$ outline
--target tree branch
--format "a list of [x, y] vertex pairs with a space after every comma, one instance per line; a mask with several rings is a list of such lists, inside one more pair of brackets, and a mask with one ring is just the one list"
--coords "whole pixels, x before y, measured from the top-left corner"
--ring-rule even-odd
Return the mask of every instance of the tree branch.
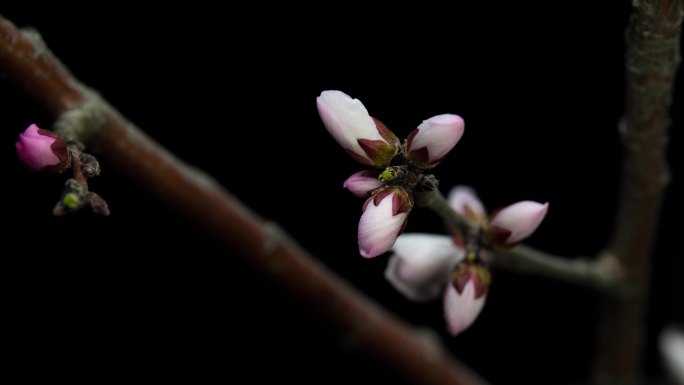
[[73, 122], [60, 126], [61, 134], [77, 138], [102, 157], [194, 222], [203, 227], [228, 247], [237, 251], [254, 267], [284, 287], [335, 326], [343, 336], [358, 341], [360, 346], [415, 383], [441, 385], [453, 384], [472, 385], [485, 384], [482, 380], [457, 361], [447, 356], [437, 342], [414, 330], [385, 311], [348, 285], [295, 244], [276, 226], [258, 217], [204, 173], [183, 163], [122, 117], [112, 106], [77, 81], [32, 33], [29, 37], [22, 34], [8, 21], [0, 16], [0, 70], [57, 117], [72, 116]]
[[571, 259], [550, 254], [525, 245], [519, 245], [502, 253], [495, 259], [495, 267], [499, 267], [522, 273], [531, 273], [571, 283], [596, 289], [606, 293], [618, 293], [629, 292], [624, 280], [624, 275], [618, 262], [615, 257], [609, 254], [602, 254], [598, 258], [592, 259], [581, 257]]
[[669, 123], [668, 112], [672, 97], [674, 80], [679, 63], [680, 32], [683, 9], [682, 0], [633, 0], [634, 11], [626, 33], [626, 109], [619, 126], [623, 142], [622, 182], [613, 236], [608, 247], [608, 253], [616, 256], [624, 268], [634, 290], [632, 295], [625, 298], [604, 298], [598, 334], [598, 354], [595, 372], [596, 382], [601, 385], [629, 385], [638, 383], [638, 379], [644, 313], [648, 291], [649, 263], [660, 210], [663, 190], [669, 178], [665, 158], [666, 130]]
[[[525, 245], [518, 245], [510, 250], [498, 253], [494, 261], [494, 266], [504, 268], [523, 273], [531, 273], [572, 283], [593, 288], [606, 293], [615, 293], [625, 291], [624, 278], [623, 273], [617, 260], [609, 254], [606, 253], [596, 259], [579, 258], [571, 259], [546, 253]], [[416, 192], [417, 203], [433, 210], [445, 220], [450, 226], [471, 231], [476, 231], [473, 224], [454, 210], [438, 189], [427, 192]]]

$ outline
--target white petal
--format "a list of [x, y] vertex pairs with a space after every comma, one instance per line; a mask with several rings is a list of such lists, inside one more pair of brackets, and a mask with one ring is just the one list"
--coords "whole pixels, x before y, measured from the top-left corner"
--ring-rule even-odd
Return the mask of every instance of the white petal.
[[460, 116], [452, 114], [442, 114], [430, 118], [424, 121], [419, 125], [416, 133], [409, 141], [409, 146], [408, 150], [409, 154], [413, 151], [423, 148], [427, 149], [429, 159], [427, 161], [431, 164], [439, 161], [453, 148], [462, 137], [464, 130], [464, 121]]
[[345, 93], [335, 90], [323, 91], [317, 99], [317, 107], [321, 118], [328, 131], [341, 146], [372, 163], [369, 157], [359, 144], [357, 139], [378, 140], [386, 142], [379, 132], [374, 121], [362, 103], [357, 99], [353, 99]]
[[372, 199], [360, 219], [358, 231], [358, 240], [360, 253], [363, 257], [370, 258], [377, 256], [389, 250], [394, 244], [396, 239], [400, 232], [407, 217], [408, 213], [400, 213], [393, 216], [393, 203], [395, 192], [388, 195], [376, 206]]
[[444, 300], [444, 308], [445, 316], [448, 328], [451, 334], [455, 336], [460, 333], [471, 325], [480, 313], [484, 305], [486, 298], [486, 294], [475, 300], [475, 287], [472, 280], [465, 284], [462, 294], [459, 294], [452, 284], [448, 284], [446, 290]]
[[389, 262], [385, 274], [386, 279], [400, 292], [410, 299], [416, 301], [425, 301], [433, 299], [440, 295], [456, 264], [464, 258], [463, 250], [455, 246], [451, 238], [447, 236], [430, 234], [408, 233], [398, 237], [393, 248], [394, 253]]
[[502, 209], [491, 218], [490, 225], [512, 231], [506, 242], [508, 244], [514, 244], [528, 237], [535, 231], [542, 221], [547, 213], [549, 204], [547, 203], [542, 204], [537, 202], [529, 201], [522, 201], [506, 207]]
[[677, 384], [684, 385], [684, 332], [673, 327], [669, 327], [660, 334], [659, 343], [660, 349], [664, 358], [666, 366]]
[[483, 205], [479, 199], [474, 189], [468, 186], [459, 185], [451, 189], [448, 196], [449, 203], [454, 210], [460, 214], [466, 216], [471, 214], [476, 218], [468, 218], [473, 219], [477, 218], [480, 222], [486, 218], [486, 211]]

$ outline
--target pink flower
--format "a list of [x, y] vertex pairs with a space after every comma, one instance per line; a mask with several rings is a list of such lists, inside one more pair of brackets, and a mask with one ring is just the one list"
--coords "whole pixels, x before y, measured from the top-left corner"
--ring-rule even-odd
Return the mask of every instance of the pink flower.
[[351, 176], [343, 183], [343, 187], [347, 188], [351, 192], [358, 197], [368, 197], [371, 192], [383, 186], [385, 184], [378, 179], [379, 172], [371, 170], [367, 170], [365, 171], [357, 172]]
[[538, 227], [547, 213], [549, 204], [530, 201], [522, 201], [495, 211], [491, 218], [487, 218], [485, 209], [473, 189], [466, 186], [456, 186], [449, 194], [449, 201], [454, 210], [478, 225], [482, 225], [486, 233], [485, 238], [492, 245], [506, 248], [515, 245], [531, 235]]
[[384, 275], [396, 289], [408, 298], [415, 301], [428, 301], [444, 293], [444, 313], [448, 328], [452, 335], [457, 335], [472, 324], [483, 308], [490, 279], [486, 269], [468, 261], [464, 261], [465, 251], [454, 243], [453, 239], [447, 236], [427, 234], [405, 234], [398, 237], [393, 248], [393, 253]]
[[659, 346], [667, 369], [672, 376], [676, 384], [684, 385], [684, 333], [679, 329], [673, 326], [670, 326], [661, 332], [659, 339]]
[[464, 130], [464, 121], [460, 116], [451, 114], [444, 114], [435, 116], [425, 121], [407, 137], [407, 154], [410, 160], [420, 167], [427, 168], [433, 167], [443, 159], [446, 155], [457, 143], [462, 137]]
[[432, 234], [408, 233], [399, 236], [392, 249], [394, 253], [391, 257], [385, 272], [385, 277], [396, 289], [410, 299], [416, 301], [427, 301], [438, 297], [441, 293], [457, 263], [464, 259], [465, 254], [463, 249], [455, 245], [452, 239], [448, 236]]
[[459, 334], [473, 323], [482, 310], [485, 302], [490, 279], [489, 274], [487, 270], [477, 265], [468, 263], [461, 263], [454, 273], [452, 282], [447, 286], [444, 298], [444, 304], [445, 316], [448, 328], [451, 334], [455, 336]]
[[15, 144], [18, 157], [26, 167], [33, 171], [39, 171], [44, 170], [57, 172], [61, 172], [69, 166], [70, 154], [65, 142], [60, 136], [50, 131], [38, 128], [35, 124], [31, 124], [20, 136], [19, 140]]
[[412, 197], [405, 190], [398, 188], [392, 188], [376, 194], [368, 199], [365, 203], [364, 210], [359, 223], [358, 232], [358, 236], [359, 250], [361, 255], [366, 258], [370, 258], [375, 257], [389, 250], [393, 245], [397, 237], [404, 227], [406, 223], [407, 217], [413, 205]]
[[323, 91], [317, 99], [317, 107], [321, 118], [328, 131], [339, 144], [355, 159], [361, 163], [370, 166], [383, 167], [389, 165], [392, 158], [400, 150], [400, 143], [393, 133], [380, 122], [371, 117], [366, 109], [358, 99], [354, 99], [340, 91], [333, 90], [329, 91]]

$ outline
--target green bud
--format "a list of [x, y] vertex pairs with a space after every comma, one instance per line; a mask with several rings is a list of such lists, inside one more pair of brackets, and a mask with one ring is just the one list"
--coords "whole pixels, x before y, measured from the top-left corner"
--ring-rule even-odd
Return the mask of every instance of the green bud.
[[71, 209], [75, 209], [79, 207], [80, 203], [80, 199], [78, 195], [74, 193], [66, 193], [64, 197], [62, 203], [67, 207]]
[[398, 166], [389, 166], [379, 175], [378, 179], [384, 182], [388, 182], [405, 176], [407, 171], [404, 167]]

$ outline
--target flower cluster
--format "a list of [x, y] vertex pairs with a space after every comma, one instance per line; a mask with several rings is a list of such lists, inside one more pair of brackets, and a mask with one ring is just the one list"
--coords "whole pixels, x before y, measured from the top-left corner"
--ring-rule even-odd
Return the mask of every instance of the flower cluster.
[[[385, 273], [386, 277], [396, 289], [410, 299], [417, 301], [424, 301], [436, 298], [440, 293], [444, 292], [444, 312], [449, 331], [455, 336], [472, 324], [483, 308], [491, 279], [483, 253], [488, 249], [476, 249], [464, 243], [457, 237], [415, 233], [408, 233], [399, 236], [393, 248], [394, 253], [391, 258]], [[491, 246], [499, 249], [511, 247], [531, 235], [541, 223], [548, 209], [548, 205], [530, 201], [519, 202], [495, 211], [491, 218], [487, 219], [485, 208], [471, 188], [464, 186], [457, 186], [449, 193], [449, 203], [456, 212], [481, 225], [482, 245], [487, 244], [487, 238], [491, 239]]]
[[426, 172], [439, 163], [461, 138], [464, 130], [464, 122], [461, 117], [451, 114], [438, 115], [426, 120], [415, 129], [402, 145], [392, 132], [378, 120], [371, 117], [361, 102], [339, 91], [324, 91], [317, 99], [318, 110], [322, 120], [331, 135], [353, 158], [373, 169], [357, 172], [348, 178], [342, 185], [356, 196], [366, 198], [359, 224], [358, 237], [360, 254], [367, 258], [375, 257], [389, 250], [394, 250], [385, 274], [389, 282], [410, 300], [421, 301], [433, 299], [443, 293], [445, 318], [450, 332], [456, 335], [471, 325], [483, 308], [491, 280], [489, 267], [495, 251], [505, 250], [516, 245], [534, 232], [547, 213], [548, 203], [524, 201], [496, 210], [490, 217], [472, 188], [461, 186], [454, 188], [449, 195], [449, 207], [467, 225], [460, 227], [454, 225], [448, 229], [450, 236], [417, 233], [400, 235], [406, 225], [407, 217], [413, 206], [415, 191], [430, 192], [437, 187], [437, 179]]
[[102, 197], [88, 189], [87, 179], [100, 175], [100, 165], [95, 157], [82, 151], [83, 146], [74, 141], [68, 142], [57, 133], [47, 130], [40, 129], [36, 124], [31, 124], [24, 132], [19, 135], [19, 139], [15, 145], [18, 158], [29, 170], [37, 172], [62, 172], [71, 167], [74, 177], [67, 180], [60, 199], [53, 209], [53, 215], [60, 216], [89, 206], [96, 214], [109, 215], [110, 211], [106, 202]]
[[362, 103], [357, 99], [353, 99], [341, 91], [324, 91], [317, 99], [318, 111], [325, 126], [334, 139], [357, 161], [374, 169], [356, 173], [344, 182], [344, 186], [357, 196], [368, 197], [363, 207], [363, 213], [359, 222], [358, 237], [360, 254], [367, 258], [375, 257], [389, 250], [406, 224], [408, 215], [413, 206], [412, 189], [421, 184], [430, 184], [430, 178], [423, 172], [438, 164], [460, 139], [464, 129], [463, 119], [456, 115], [448, 114], [435, 116], [423, 122], [410, 134], [404, 144], [380, 121], [371, 117]]

